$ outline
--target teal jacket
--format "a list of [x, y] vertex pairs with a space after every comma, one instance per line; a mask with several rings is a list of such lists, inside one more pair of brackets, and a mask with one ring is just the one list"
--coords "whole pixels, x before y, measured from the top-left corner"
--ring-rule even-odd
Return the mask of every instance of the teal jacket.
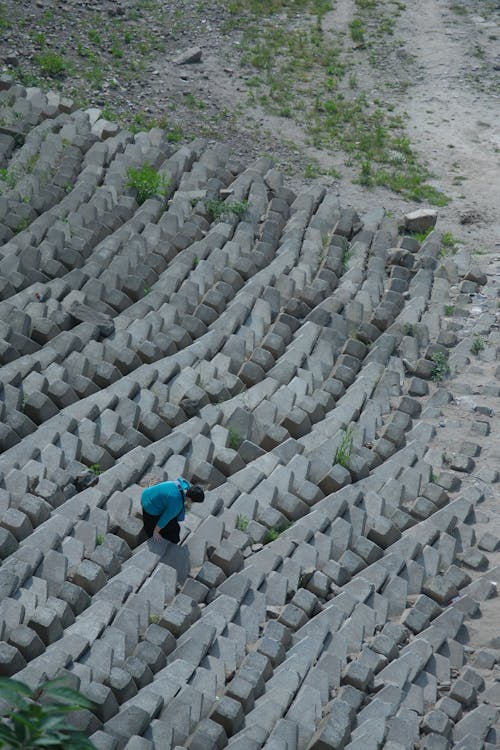
[[179, 520], [184, 520], [184, 509], [185, 491], [190, 488], [190, 483], [182, 477], [175, 481], [167, 481], [154, 485], [143, 490], [141, 497], [141, 504], [144, 510], [151, 515], [160, 516], [156, 526], [163, 528], [172, 520], [176, 518]]

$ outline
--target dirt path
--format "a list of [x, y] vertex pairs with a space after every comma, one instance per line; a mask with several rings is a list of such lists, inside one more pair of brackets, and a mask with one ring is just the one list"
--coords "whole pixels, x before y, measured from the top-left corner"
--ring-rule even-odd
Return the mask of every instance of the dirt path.
[[407, 126], [411, 140], [436, 175], [435, 185], [453, 198], [451, 206], [441, 211], [446, 230], [459, 226], [461, 218], [470, 210], [481, 218], [476, 222], [460, 229], [472, 243], [491, 252], [500, 240], [500, 217], [498, 209], [500, 194], [500, 144], [499, 95], [489, 90], [488, 78], [474, 86], [470, 77], [482, 70], [481, 58], [471, 56], [485, 45], [486, 70], [492, 65], [494, 39], [484, 39], [497, 25], [478, 16], [463, 18], [450, 11], [446, 4], [437, 0], [422, 0], [418, 4], [409, 2], [399, 21], [397, 33], [408, 40], [417, 59], [415, 80], [398, 108], [407, 115]]

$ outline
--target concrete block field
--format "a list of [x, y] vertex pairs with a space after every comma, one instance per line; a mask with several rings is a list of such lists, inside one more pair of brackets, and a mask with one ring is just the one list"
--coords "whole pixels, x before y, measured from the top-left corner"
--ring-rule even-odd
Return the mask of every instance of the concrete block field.
[[[0, 674], [34, 685], [61, 675], [96, 705], [73, 716], [99, 750], [251, 750], [492, 749], [500, 744], [498, 684], [494, 679], [500, 644], [471, 655], [468, 632], [496, 591], [496, 535], [479, 533], [481, 489], [466, 482], [488, 427], [488, 409], [465, 420], [456, 437], [468, 445], [443, 462], [438, 437], [440, 410], [452, 400], [446, 376], [459, 377], [467, 366], [470, 341], [443, 308], [467, 303], [487, 281], [467, 251], [445, 256], [437, 230], [421, 242], [380, 210], [346, 209], [335, 195], [317, 186], [295, 195], [267, 156], [243, 165], [225, 147], [198, 140], [178, 149], [157, 129], [133, 135], [101, 119], [98, 110], [75, 111], [71, 101], [5, 80], [0, 82], [0, 159], [0, 168], [10, 176], [0, 198]], [[147, 483], [182, 476], [205, 487], [207, 500], [187, 513], [179, 546], [144, 539], [139, 495]], [[166, 194], [138, 203], [128, 183], [129, 170], [147, 163], [166, 178]]]

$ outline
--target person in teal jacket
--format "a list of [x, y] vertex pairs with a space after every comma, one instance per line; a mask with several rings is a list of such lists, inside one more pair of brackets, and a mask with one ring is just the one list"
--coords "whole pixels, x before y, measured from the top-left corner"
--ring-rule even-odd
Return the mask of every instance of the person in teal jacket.
[[160, 541], [162, 538], [177, 544], [180, 538], [180, 528], [179, 521], [184, 520], [186, 507], [186, 499], [195, 502], [203, 502], [205, 496], [203, 490], [198, 485], [192, 485], [181, 477], [174, 481], [166, 481], [150, 486], [143, 490], [141, 497], [141, 502], [143, 513], [143, 526], [148, 537], [152, 537], [156, 541]]

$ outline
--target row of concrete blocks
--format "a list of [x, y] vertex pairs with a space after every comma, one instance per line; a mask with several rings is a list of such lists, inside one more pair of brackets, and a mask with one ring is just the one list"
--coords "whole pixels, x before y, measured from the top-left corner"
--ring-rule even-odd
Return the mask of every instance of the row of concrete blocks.
[[207, 570], [207, 573], [205, 573], [206, 576], [208, 572]]
[[[141, 287], [141, 296], [143, 292], [143, 288], [145, 283], [151, 283], [151, 279], [143, 279], [140, 285]], [[38, 293], [41, 297], [41, 295], [46, 296], [48, 293], [50, 296], [50, 292], [44, 289], [38, 292]], [[89, 271], [91, 271], [95, 273], [98, 269], [91, 266], [93, 265], [89, 266]], [[156, 203], [157, 208], [156, 211], [157, 216], [156, 217], [157, 219], [159, 204], [157, 203], [153, 201], [151, 202], [153, 205]], [[110, 279], [106, 278], [106, 281], [109, 285]], [[122, 306], [122, 304], [118, 299], [118, 304]], [[139, 213], [142, 214], [144, 210], [143, 208]], [[128, 232], [127, 234], [127, 238], [130, 239], [129, 234]], [[171, 217], [175, 219], [175, 215]], [[64, 231], [61, 235], [62, 236], [64, 235]], [[126, 239], [124, 236], [124, 240]], [[151, 216], [150, 219], [152, 218]]]
[[[67, 204], [67, 187], [75, 181], [82, 168], [86, 166], [85, 156], [98, 139], [92, 132], [87, 114], [80, 111], [67, 115], [60, 114], [55, 119], [46, 119], [31, 130], [22, 144], [11, 153], [11, 157], [7, 166], [16, 183], [6, 194], [7, 200], [17, 203], [24, 203], [25, 219], [30, 219], [29, 209], [36, 211], [32, 218], [55, 206], [56, 202], [61, 201]], [[13, 244], [21, 244], [25, 238], [24, 229], [14, 237]], [[14, 230], [15, 225], [9, 220]], [[69, 202], [75, 201], [73, 197]]]
[[[119, 207], [113, 208], [120, 198], [122, 192], [110, 187], [102, 188], [92, 195], [93, 200], [88, 201], [88, 189], [95, 190], [97, 176], [94, 169], [87, 167], [82, 174], [82, 184], [77, 184], [76, 190], [61, 200], [61, 195], [55, 195], [53, 200], [60, 200], [54, 214], [59, 217], [52, 225], [42, 218], [37, 223], [42, 225], [42, 233], [37, 227], [33, 228], [35, 237], [30, 227], [18, 240], [26, 256], [25, 246], [30, 242], [42, 240], [39, 250], [38, 276], [34, 278], [32, 273], [24, 279], [24, 286], [36, 281], [43, 282], [50, 278], [66, 273], [66, 268], [81, 265], [80, 253], [89, 253], [92, 247], [114, 229], [118, 228], [124, 217]], [[128, 164], [137, 162], [138, 156], [147, 157], [159, 151], [163, 159], [170, 147], [165, 143], [163, 152], [155, 145], [148, 150], [137, 146], [129, 146], [129, 150], [134, 149], [132, 153], [118, 154], [116, 160], [125, 176]], [[10, 260], [9, 272], [16, 271], [18, 275], [25, 267], [29, 268], [29, 260], [19, 256], [16, 268], [12, 269], [12, 261], [16, 262], [15, 258]], [[65, 183], [73, 185], [75, 175]], [[92, 222], [92, 212], [97, 212], [94, 218], [100, 220]], [[75, 152], [82, 153], [78, 147], [72, 147]], [[65, 142], [63, 127], [60, 137]], [[48, 148], [47, 139], [43, 143], [43, 148]], [[47, 231], [47, 240], [43, 236], [43, 230]], [[90, 171], [90, 185], [86, 173]], [[26, 221], [35, 217], [25, 217]], [[35, 253], [32, 245], [31, 254]]]

